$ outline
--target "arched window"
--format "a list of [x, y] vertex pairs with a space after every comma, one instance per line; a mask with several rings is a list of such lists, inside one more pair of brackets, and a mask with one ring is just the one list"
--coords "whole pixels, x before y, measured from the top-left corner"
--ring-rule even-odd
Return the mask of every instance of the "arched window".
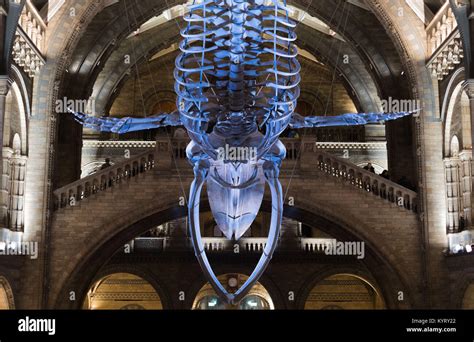
[[384, 300], [380, 295], [378, 290], [370, 283], [361, 277], [349, 274], [337, 274], [326, 278], [317, 283], [310, 292], [305, 303], [305, 309], [381, 309], [385, 308]]
[[0, 310], [14, 310], [15, 308], [13, 293], [9, 283], [5, 278], [0, 276]]
[[[225, 310], [229, 309], [234, 310], [270, 310], [274, 309], [273, 301], [264, 286], [259, 283], [255, 284], [248, 294], [236, 305], [231, 305], [226, 303], [216, 294], [211, 285], [207, 283], [199, 291], [194, 301], [193, 310]], [[243, 285], [248, 278], [248, 276], [241, 274], [226, 274], [218, 277], [219, 280], [228, 292], [232, 293], [237, 291], [239, 287]]]
[[224, 310], [225, 308], [225, 303], [216, 295], [208, 295], [206, 296], [201, 298], [195, 305], [194, 309], [201, 310]]
[[249, 295], [245, 297], [244, 297], [240, 303], [239, 305], [239, 309], [242, 310], [270, 310], [270, 305], [266, 299], [260, 296], [256, 295]]
[[161, 298], [152, 285], [147, 281], [142, 278], [132, 274], [126, 273], [116, 273], [107, 276], [97, 281], [90, 289], [83, 305], [83, 309], [100, 310], [162, 310], [162, 305]]

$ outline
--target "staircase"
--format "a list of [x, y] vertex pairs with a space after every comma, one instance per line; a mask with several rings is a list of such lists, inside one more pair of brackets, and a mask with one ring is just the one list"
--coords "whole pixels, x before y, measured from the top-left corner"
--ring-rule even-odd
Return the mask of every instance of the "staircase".
[[[312, 173], [319, 172], [343, 183], [354, 190], [368, 193], [382, 201], [386, 201], [406, 210], [417, 212], [417, 193], [389, 180], [361, 168], [349, 162], [316, 148], [316, 144], [312, 142], [303, 142], [298, 139], [281, 139], [289, 152], [287, 158], [283, 164], [281, 178], [297, 174], [311, 178]], [[183, 151], [188, 140], [176, 139], [168, 142], [162, 141], [157, 143], [155, 148], [84, 178], [54, 191], [55, 210], [76, 205], [85, 199], [96, 196], [97, 194], [126, 183], [142, 174], [153, 172], [166, 174], [166, 168], [173, 169], [179, 168], [189, 174], [190, 168], [186, 163], [186, 157]], [[161, 166], [158, 171], [156, 166], [158, 162]]]
[[65, 186], [54, 191], [54, 199], [55, 209], [64, 208], [70, 206], [76, 206], [78, 202], [126, 182], [133, 178], [137, 177], [141, 174], [149, 172], [155, 168], [155, 150], [149, 150], [131, 159], [127, 159], [122, 162], [99, 171], [93, 174]]
[[385, 201], [396, 204], [398, 206], [417, 213], [417, 193], [385, 178], [361, 168], [342, 159], [320, 150], [316, 150], [313, 152], [317, 162], [317, 166], [320, 171], [334, 178], [339, 179], [349, 186], [354, 188], [371, 194]]

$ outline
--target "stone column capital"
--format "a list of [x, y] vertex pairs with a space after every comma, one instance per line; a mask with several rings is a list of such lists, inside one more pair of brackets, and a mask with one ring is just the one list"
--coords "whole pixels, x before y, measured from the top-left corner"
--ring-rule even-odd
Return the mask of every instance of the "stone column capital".
[[0, 96], [6, 96], [13, 82], [8, 76], [4, 75], [0, 75]]

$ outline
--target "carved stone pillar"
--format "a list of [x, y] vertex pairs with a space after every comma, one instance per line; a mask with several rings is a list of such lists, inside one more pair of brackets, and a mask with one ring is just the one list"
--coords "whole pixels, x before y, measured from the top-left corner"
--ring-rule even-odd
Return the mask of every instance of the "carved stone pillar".
[[15, 151], [15, 153], [11, 160], [11, 172], [10, 177], [11, 181], [10, 190], [9, 217], [9, 229], [15, 232], [23, 232], [24, 224], [24, 197], [25, 181], [27, 157], [20, 155], [19, 151]]
[[318, 160], [314, 156], [314, 151], [316, 147], [316, 136], [307, 135], [301, 140], [300, 155], [300, 171], [312, 171], [317, 170], [318, 166]]
[[473, 205], [471, 200], [472, 194], [472, 150], [464, 150], [459, 154], [460, 162], [461, 162], [460, 169], [460, 175], [463, 209], [462, 207], [463, 215], [465, 220], [466, 228], [473, 229], [472, 214], [471, 206]]
[[294, 249], [299, 246], [299, 239], [301, 235], [301, 223], [292, 219], [283, 218], [281, 230], [280, 240], [280, 244], [282, 248]]
[[[4, 121], [6, 106], [6, 97], [10, 89], [12, 82], [10, 78], [6, 76], [0, 76], [0, 151], [3, 151], [3, 139], [4, 127]], [[4, 162], [0, 163], [0, 173], [1, 174], [3, 179], [3, 163]], [[1, 212], [3, 219], [3, 211], [2, 214]], [[3, 202], [1, 204], [3, 207]]]
[[156, 144], [155, 155], [155, 170], [158, 172], [170, 172], [172, 165], [172, 158], [171, 154], [172, 152], [172, 148], [170, 145], [170, 139], [159, 137], [161, 138], [157, 138]]
[[446, 180], [447, 206], [447, 233], [454, 233], [458, 231], [459, 225], [459, 221], [460, 211], [462, 207], [461, 192], [461, 185], [459, 179], [459, 170], [460, 160], [456, 156], [451, 158], [447, 158], [444, 160], [445, 164]]
[[2, 170], [3, 172], [1, 180], [0, 199], [0, 207], [1, 227], [6, 229], [9, 225], [9, 218], [8, 213], [10, 201], [10, 189], [11, 181], [10, 177], [11, 171], [11, 159], [13, 155], [13, 150], [8, 147], [4, 147], [2, 157]]

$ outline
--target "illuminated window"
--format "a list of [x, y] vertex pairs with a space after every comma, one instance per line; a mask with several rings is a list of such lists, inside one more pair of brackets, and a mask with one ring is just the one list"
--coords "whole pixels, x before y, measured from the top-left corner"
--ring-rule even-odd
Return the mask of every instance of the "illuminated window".
[[199, 301], [195, 308], [197, 310], [221, 310], [225, 309], [225, 306], [221, 299], [217, 296], [211, 295], [210, 296], [206, 296], [199, 300]]
[[266, 300], [259, 296], [254, 295], [250, 295], [246, 297], [240, 302], [239, 308], [242, 310], [267, 310], [271, 309], [269, 304]]

